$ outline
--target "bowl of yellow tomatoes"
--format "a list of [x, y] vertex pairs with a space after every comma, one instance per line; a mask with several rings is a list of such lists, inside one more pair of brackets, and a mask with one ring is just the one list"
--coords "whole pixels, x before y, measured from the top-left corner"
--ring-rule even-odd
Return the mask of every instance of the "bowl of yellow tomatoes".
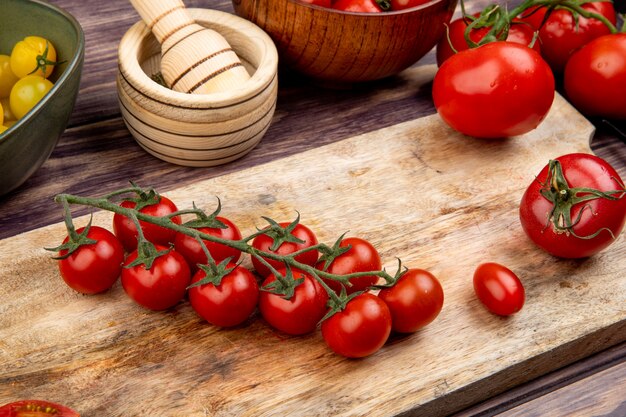
[[84, 33], [76, 19], [64, 10], [40, 0], [2, 0], [2, 11], [0, 15], [0, 196], [8, 193], [23, 184], [49, 157], [66, 127], [76, 101], [84, 57]]

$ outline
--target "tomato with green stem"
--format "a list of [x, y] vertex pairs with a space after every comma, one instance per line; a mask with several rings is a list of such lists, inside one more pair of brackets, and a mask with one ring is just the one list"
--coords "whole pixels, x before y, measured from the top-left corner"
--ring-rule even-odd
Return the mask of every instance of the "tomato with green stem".
[[392, 287], [380, 289], [379, 296], [388, 306], [392, 317], [392, 327], [394, 331], [402, 333], [412, 333], [431, 323], [439, 314], [443, 306], [444, 298], [443, 288], [434, 275], [427, 271], [419, 269], [408, 269]]
[[28, 36], [14, 45], [11, 54], [10, 62], [12, 71], [17, 77], [22, 78], [28, 75], [38, 75], [47, 79], [52, 73], [56, 64], [57, 55], [55, 47], [50, 41], [45, 38], [37, 36]]
[[500, 264], [491, 262], [479, 265], [475, 271], [473, 279], [474, 290], [477, 297], [486, 308], [492, 313], [503, 316], [508, 316], [519, 312], [522, 308], [525, 302], [525, 290], [522, 283], [516, 274], [506, 267]]
[[371, 355], [379, 350], [386, 342], [390, 334], [392, 326], [392, 317], [388, 307], [383, 300], [371, 293], [362, 293], [350, 299], [342, 310], [337, 312], [322, 322], [321, 330], [323, 338], [329, 347], [337, 354], [350, 358], [361, 358]]
[[12, 113], [14, 114], [17, 119], [21, 118], [40, 102], [43, 97], [52, 89], [53, 83], [43, 77], [35, 75], [28, 75], [16, 82], [11, 91], [10, 96], [10, 105]]

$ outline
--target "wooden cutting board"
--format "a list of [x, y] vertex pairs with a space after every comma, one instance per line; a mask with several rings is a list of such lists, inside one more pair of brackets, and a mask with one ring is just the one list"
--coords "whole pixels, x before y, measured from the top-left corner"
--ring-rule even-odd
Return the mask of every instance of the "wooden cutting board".
[[[319, 332], [303, 337], [289, 337], [270, 328], [258, 316], [237, 329], [223, 330], [204, 323], [185, 301], [169, 312], [151, 312], [132, 303], [118, 283], [104, 295], [82, 296], [66, 287], [44, 246], [56, 246], [66, 233], [61, 223], [0, 241], [0, 404], [24, 398], [39, 398], [64, 403], [87, 416], [250, 416], [439, 415], [451, 412], [626, 339], [626, 242], [623, 234], [612, 247], [591, 259], [574, 261], [556, 259], [536, 248], [524, 235], [516, 213], [523, 191], [549, 159], [569, 152], [588, 152], [593, 127], [559, 96], [548, 117], [537, 131], [505, 141], [484, 141], [455, 134], [435, 115], [376, 131], [270, 163], [165, 193], [182, 208], [195, 204], [212, 212], [218, 195], [223, 202], [223, 214], [233, 219], [246, 234], [264, 225], [262, 214], [278, 220], [292, 220], [297, 210], [322, 241], [332, 243], [343, 232], [368, 239], [379, 248], [386, 267], [393, 271], [399, 256], [406, 266], [430, 269], [440, 280], [445, 292], [445, 305], [438, 319], [422, 331], [408, 336], [394, 336], [380, 352], [363, 360], [347, 360], [328, 350]], [[525, 309], [509, 319], [488, 314], [472, 293], [472, 275], [477, 264], [487, 261], [501, 262], [518, 273], [528, 291]], [[93, 223], [110, 228], [112, 215], [98, 212]], [[76, 222], [85, 225], [86, 216]]]

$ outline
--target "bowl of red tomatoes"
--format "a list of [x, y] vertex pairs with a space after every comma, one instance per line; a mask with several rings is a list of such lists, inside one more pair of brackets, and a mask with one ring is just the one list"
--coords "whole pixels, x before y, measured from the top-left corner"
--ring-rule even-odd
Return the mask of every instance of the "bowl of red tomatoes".
[[276, 44], [282, 64], [302, 74], [320, 80], [338, 82], [360, 82], [381, 79], [399, 73], [419, 60], [445, 35], [445, 26], [450, 20], [458, 0], [391, 0], [387, 1], [367, 0], [232, 0], [236, 14], [253, 22], [267, 32]]
[[40, 0], [3, 0], [0, 16], [0, 196], [10, 192], [25, 182], [49, 157], [66, 127], [73, 109], [78, 92], [84, 56], [84, 36], [80, 24], [66, 11]]

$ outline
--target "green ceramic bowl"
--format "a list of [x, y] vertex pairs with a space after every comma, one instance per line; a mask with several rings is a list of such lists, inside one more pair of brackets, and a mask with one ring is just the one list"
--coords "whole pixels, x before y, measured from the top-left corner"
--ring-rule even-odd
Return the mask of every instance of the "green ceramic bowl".
[[51, 91], [28, 113], [10, 128], [0, 135], [0, 195], [4, 195], [22, 184], [47, 160], [65, 129], [74, 106], [79, 86], [84, 54], [84, 35], [80, 24], [66, 11], [40, 0], [3, 0], [0, 15], [0, 54], [9, 55], [14, 44], [25, 37], [32, 35], [41, 36], [51, 41], [57, 50], [58, 61], [66, 61], [57, 66], [50, 78], [55, 84]]

